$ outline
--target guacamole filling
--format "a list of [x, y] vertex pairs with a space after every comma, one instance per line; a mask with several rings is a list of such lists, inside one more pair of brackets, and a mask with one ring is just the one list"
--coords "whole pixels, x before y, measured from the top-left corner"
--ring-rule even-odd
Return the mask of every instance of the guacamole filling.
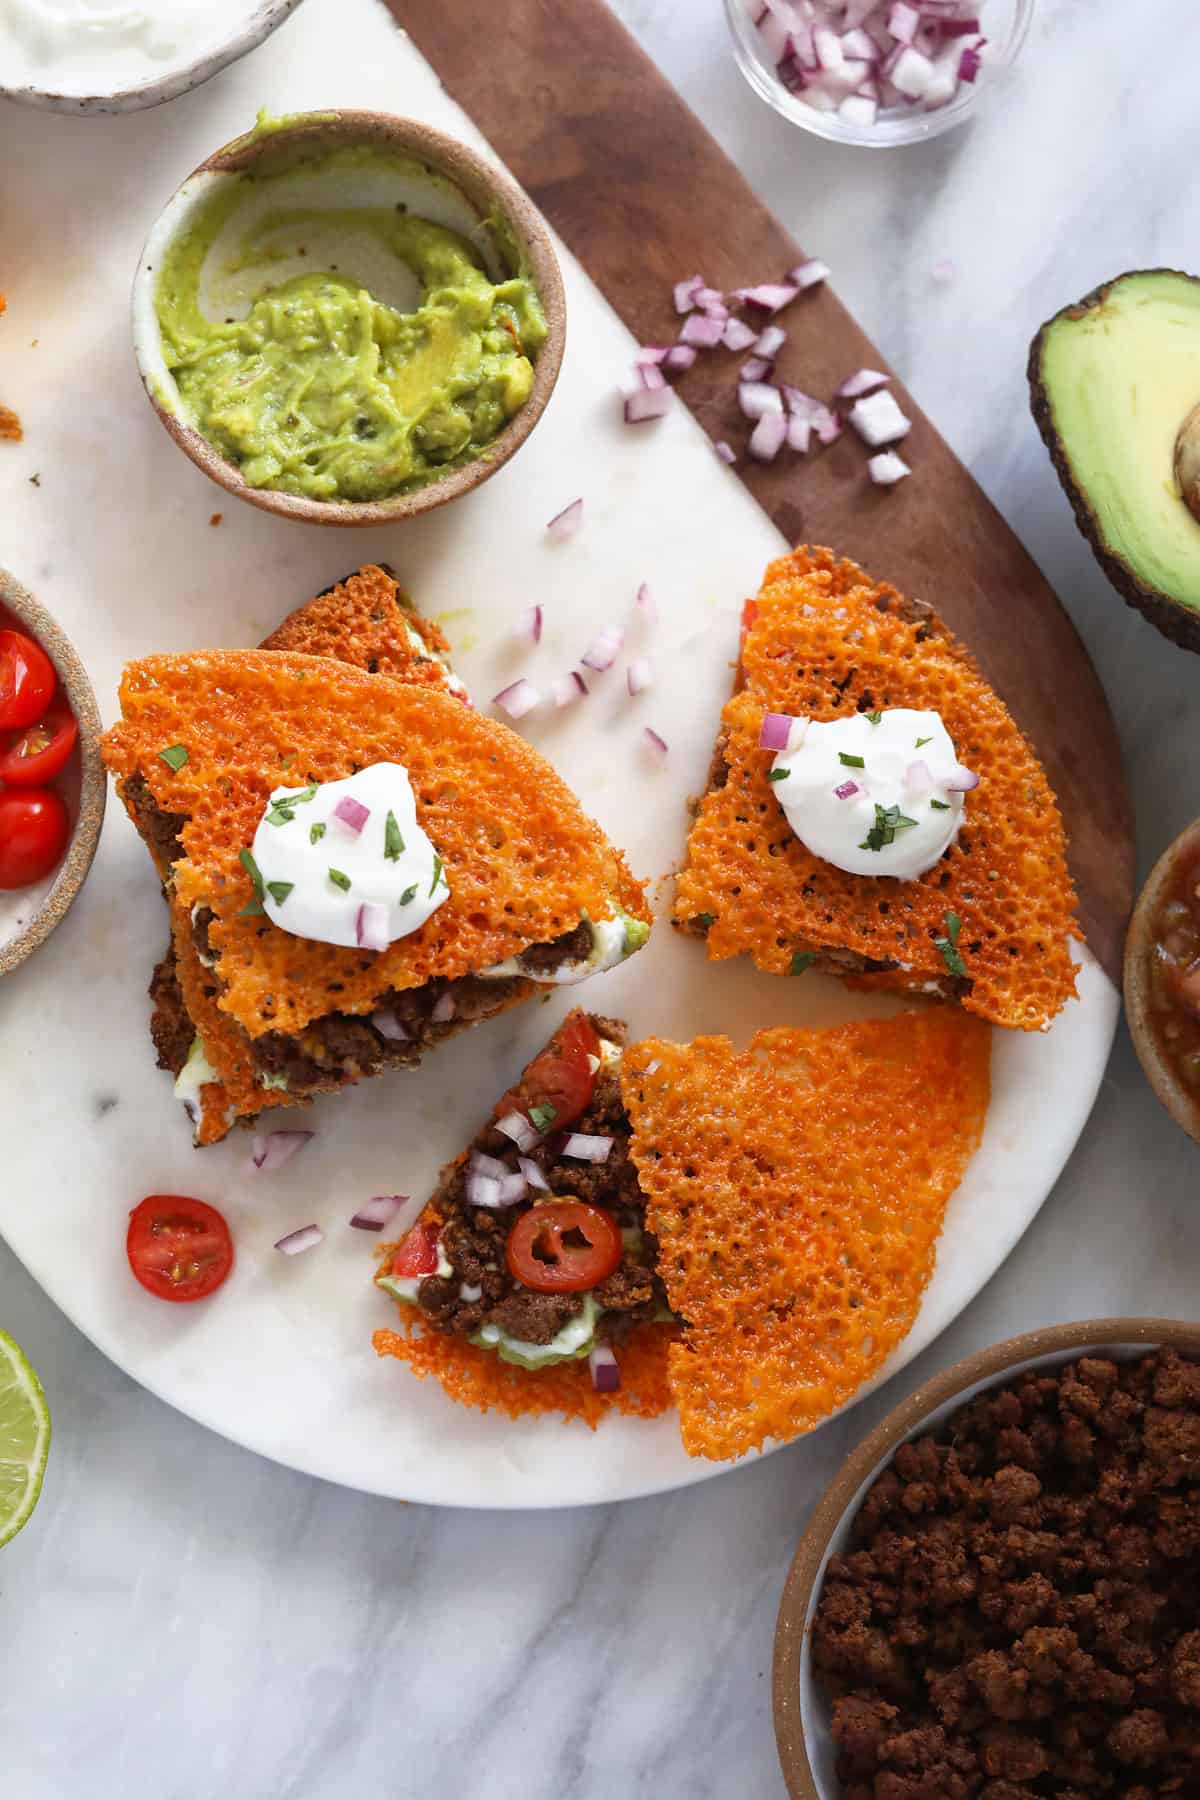
[[286, 165], [272, 174], [227, 176], [198, 208], [189, 229], [176, 235], [161, 261], [155, 300], [163, 354], [187, 420], [254, 486], [326, 502], [370, 502], [409, 492], [482, 455], [530, 396], [534, 361], [548, 333], [542, 307], [529, 275], [513, 256], [513, 273], [494, 280], [479, 249], [455, 229], [388, 204], [335, 207], [306, 203], [305, 182], [320, 177], [324, 194], [339, 175], [371, 177], [369, 192], [378, 193], [380, 172], [394, 172], [397, 189], [433, 179], [415, 161], [351, 148], [324, 156], [308, 170]]
[[[625, 1027], [619, 1021], [591, 1016], [601, 1041], [593, 1092], [582, 1115], [570, 1123], [569, 1132], [610, 1138], [612, 1144], [603, 1162], [585, 1162], [562, 1154], [569, 1133], [551, 1128], [521, 1156], [525, 1165], [535, 1164], [545, 1185], [502, 1211], [470, 1202], [472, 1168], [501, 1165], [514, 1174], [520, 1166], [514, 1144], [491, 1120], [477, 1135], [467, 1153], [448, 1166], [415, 1232], [435, 1222], [437, 1270], [424, 1276], [394, 1273], [394, 1264], [405, 1265], [404, 1241], [381, 1265], [376, 1284], [392, 1297], [419, 1308], [426, 1329], [460, 1337], [530, 1371], [585, 1358], [599, 1346], [618, 1346], [634, 1325], [672, 1318], [657, 1266], [657, 1243], [645, 1227], [644, 1202], [630, 1150], [631, 1129], [620, 1094], [620, 1066]], [[507, 1264], [506, 1244], [516, 1222], [532, 1208], [557, 1200], [581, 1200], [610, 1214], [621, 1229], [622, 1257], [619, 1266], [592, 1288], [573, 1292], [537, 1292], [515, 1279]], [[547, 1048], [553, 1054], [562, 1033]]]

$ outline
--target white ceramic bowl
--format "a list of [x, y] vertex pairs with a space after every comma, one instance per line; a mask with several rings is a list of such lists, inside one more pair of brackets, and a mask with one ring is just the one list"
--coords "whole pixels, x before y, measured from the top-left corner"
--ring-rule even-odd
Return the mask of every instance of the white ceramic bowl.
[[789, 91], [779, 79], [765, 51], [754, 21], [761, 0], [724, 0], [735, 60], [750, 86], [782, 116], [811, 133], [831, 141], [875, 150], [927, 141], [966, 121], [996, 88], [1023, 45], [1032, 19], [1035, 0], [980, 0], [981, 28], [988, 39], [987, 57], [975, 83], [961, 86], [953, 102], [927, 113], [918, 107], [881, 111], [875, 126], [868, 128], [849, 123], [836, 112], [820, 112]]
[[191, 49], [157, 64], [153, 75], [134, 84], [97, 92], [94, 84], [73, 86], [42, 86], [32, 82], [8, 83], [0, 78], [0, 97], [45, 109], [75, 114], [120, 113], [155, 106], [192, 90], [263, 42], [295, 9], [301, 0], [245, 0], [240, 20], [197, 55]]

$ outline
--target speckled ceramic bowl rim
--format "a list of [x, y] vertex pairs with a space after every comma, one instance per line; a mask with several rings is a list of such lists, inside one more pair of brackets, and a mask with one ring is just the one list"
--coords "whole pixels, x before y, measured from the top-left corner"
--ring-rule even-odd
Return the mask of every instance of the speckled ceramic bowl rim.
[[1177, 1124], [1195, 1140], [1200, 1141], [1200, 1103], [1180, 1079], [1160, 1045], [1154, 1027], [1151, 1004], [1151, 957], [1155, 936], [1155, 924], [1165, 889], [1169, 886], [1181, 861], [1189, 857], [1200, 863], [1200, 820], [1196, 820], [1175, 838], [1160, 855], [1139, 894], [1132, 913], [1126, 939], [1123, 976], [1123, 994], [1128, 1025], [1139, 1061], [1155, 1094]]
[[195, 89], [262, 42], [296, 9], [301, 0], [263, 0], [248, 9], [247, 18], [222, 44], [169, 73], [108, 94], [75, 95], [29, 85], [11, 86], [0, 84], [0, 97], [44, 109], [81, 115], [122, 113], [156, 106]]
[[[160, 420], [178, 445], [205, 474], [232, 495], [278, 516], [335, 527], [390, 525], [425, 514], [473, 490], [497, 472], [520, 448], [541, 418], [557, 381], [565, 347], [566, 305], [561, 273], [549, 230], [539, 211], [513, 179], [462, 143], [418, 121], [370, 111], [335, 109], [298, 116], [295, 122], [262, 137], [250, 133], [232, 141], [200, 164], [178, 189], [152, 229], [139, 261], [133, 292], [134, 348], [145, 391]], [[155, 389], [163, 368], [153, 296], [155, 266], [175, 227], [184, 218], [190, 183], [204, 175], [243, 171], [253, 165], [265, 149], [324, 140], [330, 145], [374, 143], [407, 153], [450, 182], [481, 217], [497, 206], [514, 232], [526, 259], [546, 317], [548, 335], [536, 358], [530, 397], [480, 456], [417, 491], [376, 502], [325, 502], [248, 486], [237, 467], [220, 455], [194, 427], [165, 407]]]
[[773, 1710], [778, 1753], [790, 1800], [838, 1800], [837, 1790], [820, 1786], [806, 1748], [801, 1666], [807, 1630], [832, 1541], [847, 1514], [858, 1505], [862, 1491], [901, 1444], [929, 1428], [932, 1415], [962, 1403], [974, 1392], [993, 1386], [1034, 1364], [1056, 1365], [1089, 1353], [1115, 1353], [1129, 1357], [1164, 1345], [1200, 1356], [1200, 1323], [1126, 1316], [1048, 1326], [983, 1349], [929, 1380], [893, 1410], [848, 1458], [815, 1510], [793, 1558], [782, 1595], [775, 1637], [773, 1671]]
[[23, 932], [0, 948], [0, 977], [11, 972], [48, 938], [67, 913], [83, 885], [95, 855], [106, 804], [107, 784], [99, 746], [102, 724], [91, 682], [77, 653], [53, 617], [14, 576], [0, 566], [0, 600], [51, 657], [78, 724], [81, 761], [81, 784], [78, 813], [62, 865], [40, 908]]

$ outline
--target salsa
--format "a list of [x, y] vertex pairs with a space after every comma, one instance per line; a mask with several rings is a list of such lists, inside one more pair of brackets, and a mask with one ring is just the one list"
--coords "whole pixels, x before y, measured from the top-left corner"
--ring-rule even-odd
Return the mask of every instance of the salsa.
[[1151, 986], [1151, 1016], [1160, 1048], [1183, 1082], [1200, 1096], [1200, 857], [1194, 857], [1177, 868], [1162, 897], [1153, 935]]

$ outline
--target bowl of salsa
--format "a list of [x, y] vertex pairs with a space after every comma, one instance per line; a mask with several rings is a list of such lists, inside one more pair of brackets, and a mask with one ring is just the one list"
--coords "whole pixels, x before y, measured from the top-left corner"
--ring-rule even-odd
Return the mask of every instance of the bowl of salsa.
[[1200, 1142], [1200, 823], [1199, 819], [1187, 827], [1160, 856], [1138, 898], [1127, 935], [1123, 983], [1127, 1019], [1138, 1057], [1155, 1093], [1179, 1126]]

